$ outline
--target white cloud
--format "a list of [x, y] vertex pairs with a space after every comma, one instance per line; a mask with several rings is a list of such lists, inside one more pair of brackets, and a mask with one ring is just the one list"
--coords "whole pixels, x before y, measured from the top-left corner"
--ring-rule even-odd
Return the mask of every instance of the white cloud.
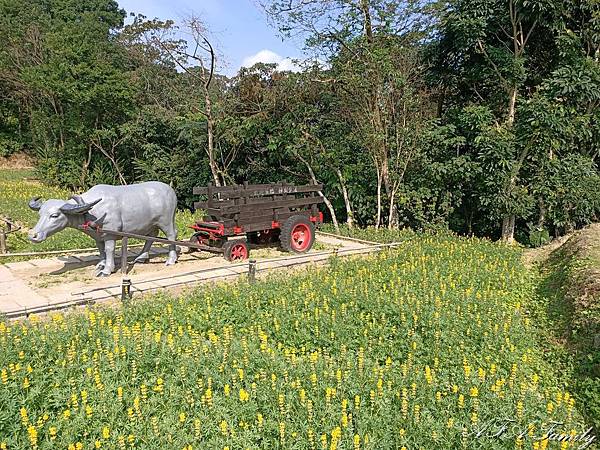
[[285, 58], [278, 54], [268, 49], [264, 49], [255, 54], [244, 58], [242, 63], [242, 67], [251, 67], [255, 64], [260, 62], [265, 63], [273, 63], [277, 64], [277, 69], [281, 71], [290, 71], [297, 72], [301, 70], [299, 66], [293, 62], [291, 58]]

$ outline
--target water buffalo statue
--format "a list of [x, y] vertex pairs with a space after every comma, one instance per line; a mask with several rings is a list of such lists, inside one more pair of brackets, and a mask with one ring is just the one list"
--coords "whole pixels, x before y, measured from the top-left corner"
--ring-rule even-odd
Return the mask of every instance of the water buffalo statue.
[[[176, 240], [177, 234], [175, 223], [175, 215], [177, 200], [174, 190], [169, 186], [160, 182], [146, 182], [142, 183], [122, 186], [97, 185], [81, 195], [72, 196], [70, 200], [50, 199], [42, 202], [38, 196], [29, 202], [29, 208], [39, 212], [40, 217], [36, 225], [29, 233], [29, 239], [35, 243], [41, 242], [52, 235], [68, 227], [80, 229], [82, 225], [93, 223], [109, 230], [133, 233], [149, 236], [157, 236], [159, 231], [163, 232], [169, 240]], [[114, 253], [117, 236], [104, 233], [97, 233], [92, 227], [82, 230], [94, 239], [100, 253], [100, 261], [96, 267], [96, 276], [109, 276], [115, 269]], [[152, 242], [148, 240], [134, 262], [146, 262], [149, 258], [149, 252]], [[171, 265], [177, 262], [176, 245], [169, 245], [169, 254], [166, 264]]]

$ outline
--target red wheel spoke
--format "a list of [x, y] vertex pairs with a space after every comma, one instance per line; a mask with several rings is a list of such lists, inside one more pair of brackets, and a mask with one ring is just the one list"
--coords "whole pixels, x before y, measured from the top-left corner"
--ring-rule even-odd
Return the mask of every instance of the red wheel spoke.
[[247, 258], [248, 254], [247, 247], [243, 244], [236, 244], [238, 245], [234, 245], [231, 249], [231, 260], [243, 260]]

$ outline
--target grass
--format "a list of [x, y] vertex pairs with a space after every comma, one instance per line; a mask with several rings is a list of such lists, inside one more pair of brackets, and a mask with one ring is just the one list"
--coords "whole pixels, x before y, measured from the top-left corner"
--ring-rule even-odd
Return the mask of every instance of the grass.
[[[252, 285], [242, 282], [192, 291], [180, 297], [154, 296], [122, 309], [91, 309], [82, 314], [53, 315], [47, 319], [0, 325], [0, 440], [9, 448], [111, 448], [310, 449], [314, 448], [349, 449], [560, 448], [560, 444], [542, 439], [552, 420], [562, 422], [560, 430], [581, 432], [585, 426], [573, 400], [536, 343], [538, 330], [526, 311], [534, 297], [534, 277], [520, 264], [520, 251], [481, 240], [420, 236], [398, 249], [363, 258], [333, 260], [328, 267], [272, 277]], [[487, 423], [512, 419], [515, 425], [497, 437], [483, 430]]]
[[326, 232], [337, 234], [353, 238], [382, 243], [388, 243], [405, 241], [421, 235], [421, 234], [407, 228], [405, 229], [393, 229], [381, 228], [376, 230], [374, 227], [360, 228], [357, 227], [349, 228], [345, 225], [340, 225], [338, 234], [332, 224], [325, 224], [321, 229]]
[[534, 312], [541, 329], [545, 330], [546, 346], [567, 383], [571, 385], [587, 421], [600, 431], [600, 334], [600, 225], [596, 224], [578, 232], [559, 248], [553, 251], [547, 259], [538, 263], [538, 267], [540, 275]]

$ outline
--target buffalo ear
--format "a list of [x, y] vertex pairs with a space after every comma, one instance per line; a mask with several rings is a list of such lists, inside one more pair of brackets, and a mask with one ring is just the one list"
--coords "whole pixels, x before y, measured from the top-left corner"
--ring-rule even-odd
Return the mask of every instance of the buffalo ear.
[[85, 204], [84, 200], [83, 199], [80, 195], [74, 195], [69, 198], [73, 199], [78, 204], [76, 205], [81, 205]]
[[89, 211], [95, 205], [103, 199], [100, 198], [90, 203], [86, 203], [78, 204], [74, 205], [69, 203], [65, 203], [61, 208], [60, 206], [60, 211], [66, 214], [83, 214]]
[[29, 207], [30, 208], [35, 211], [39, 211], [43, 203], [44, 202], [40, 201], [41, 197], [35, 197], [30, 200], [28, 205]]

